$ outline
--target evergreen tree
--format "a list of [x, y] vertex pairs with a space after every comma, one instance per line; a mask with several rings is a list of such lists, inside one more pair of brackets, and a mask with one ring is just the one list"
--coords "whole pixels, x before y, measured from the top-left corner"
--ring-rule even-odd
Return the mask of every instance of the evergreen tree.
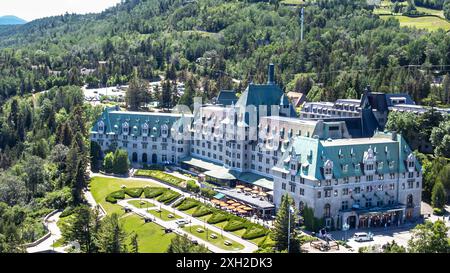
[[97, 237], [98, 241], [99, 251], [103, 253], [126, 253], [127, 251], [126, 243], [127, 235], [122, 225], [119, 221], [119, 215], [114, 213], [105, 217], [102, 221], [100, 229]]
[[201, 245], [196, 245], [188, 238], [186, 234], [182, 236], [177, 236], [171, 240], [171, 242], [167, 250], [167, 253], [207, 253], [209, 252], [207, 248], [205, 246]]
[[107, 173], [113, 173], [114, 171], [114, 153], [110, 152], [111, 153], [107, 153], [104, 159], [103, 164], [104, 171]]
[[139, 252], [138, 237], [137, 233], [134, 232], [131, 236], [131, 252], [133, 253], [137, 253]]
[[443, 208], [445, 207], [446, 199], [446, 193], [443, 184], [439, 181], [435, 183], [435, 184], [432, 191], [432, 203], [433, 207], [442, 209]]
[[114, 173], [119, 174], [127, 174], [129, 169], [130, 164], [127, 151], [122, 149], [117, 149], [114, 154], [114, 164], [113, 162], [114, 168], [113, 166]]
[[[276, 250], [282, 251], [288, 249], [288, 235], [290, 231], [290, 252], [294, 252], [299, 249], [299, 243], [296, 237], [295, 226], [296, 220], [297, 222], [295, 211], [291, 211], [292, 198], [287, 195], [282, 196], [281, 203], [279, 208], [277, 214], [274, 225], [274, 228], [271, 234], [272, 238], [275, 243]], [[290, 227], [288, 226], [290, 221]]]
[[95, 237], [96, 235], [94, 227], [95, 225], [96, 219], [95, 215], [88, 205], [81, 205], [75, 209], [73, 220], [67, 229], [62, 229], [64, 241], [68, 242], [75, 241], [79, 243], [82, 252], [87, 253], [91, 253], [96, 252]]

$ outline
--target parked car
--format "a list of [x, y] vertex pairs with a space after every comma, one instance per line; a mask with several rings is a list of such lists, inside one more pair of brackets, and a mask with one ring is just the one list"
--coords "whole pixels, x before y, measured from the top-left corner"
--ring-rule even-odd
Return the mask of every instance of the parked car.
[[353, 237], [356, 242], [360, 242], [371, 241], [373, 240], [373, 237], [371, 233], [361, 232], [357, 232], [359, 233], [355, 233]]
[[179, 219], [181, 220], [177, 220], [176, 223], [178, 225], [184, 225], [190, 223], [188, 221], [184, 219]]

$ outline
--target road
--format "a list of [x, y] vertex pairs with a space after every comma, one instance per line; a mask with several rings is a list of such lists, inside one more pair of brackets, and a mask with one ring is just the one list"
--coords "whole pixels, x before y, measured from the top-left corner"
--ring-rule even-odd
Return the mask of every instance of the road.
[[[131, 199], [120, 200], [116, 203], [124, 207], [128, 207], [135, 213], [141, 216], [150, 218], [155, 219], [154, 222], [166, 228], [170, 228], [174, 230], [179, 234], [183, 235], [186, 234], [189, 238], [197, 240], [200, 243], [206, 245], [208, 249], [215, 253], [251, 253], [257, 250], [259, 248], [254, 244], [249, 242], [231, 233], [225, 231], [213, 225], [204, 222], [181, 211], [177, 210], [170, 206], [165, 205], [157, 201], [152, 199], [141, 198], [135, 198]], [[137, 208], [127, 202], [132, 200], [143, 200], [155, 204], [155, 207], [148, 208], [148, 210], [161, 208], [174, 213], [180, 216], [189, 221], [191, 226], [198, 225], [203, 226], [209, 230], [217, 234], [222, 234], [226, 237], [244, 246], [244, 249], [237, 251], [231, 251], [225, 250], [214, 245], [206, 241], [194, 236], [178, 227], [176, 220], [168, 221], [164, 221], [154, 216], [146, 211], [146, 208]]]

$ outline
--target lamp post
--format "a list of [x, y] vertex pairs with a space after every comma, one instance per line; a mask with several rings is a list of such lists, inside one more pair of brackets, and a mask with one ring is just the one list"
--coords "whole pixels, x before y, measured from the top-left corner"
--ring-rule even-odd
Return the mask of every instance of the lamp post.
[[290, 232], [291, 226], [291, 213], [295, 212], [294, 211], [294, 208], [291, 206], [289, 206], [288, 215], [289, 213], [288, 218], [288, 245], [287, 250], [289, 254], [290, 250], [290, 234], [291, 230]]

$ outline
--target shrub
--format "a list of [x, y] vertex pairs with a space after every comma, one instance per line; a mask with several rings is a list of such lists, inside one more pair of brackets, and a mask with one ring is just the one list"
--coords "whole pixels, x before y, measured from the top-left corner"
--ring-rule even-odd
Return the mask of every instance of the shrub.
[[177, 192], [171, 190], [167, 190], [160, 196], [159, 196], [157, 200], [166, 204], [171, 203], [169, 202], [173, 201], [178, 198], [181, 194]]
[[249, 240], [257, 238], [264, 236], [268, 234], [268, 229], [259, 225], [255, 224], [251, 224], [253, 225], [248, 226], [246, 231], [242, 236], [243, 239]]
[[234, 231], [239, 230], [245, 228], [250, 224], [247, 223], [249, 222], [244, 219], [238, 217], [234, 218], [233, 218], [228, 221], [227, 225], [224, 226], [224, 230], [227, 231]]
[[181, 211], [189, 210], [190, 209], [199, 205], [200, 205], [200, 202], [191, 198], [186, 198], [182, 203], [178, 205], [177, 209], [179, 209]]
[[143, 191], [143, 188], [126, 188], [125, 191], [125, 193], [129, 196], [133, 198], [138, 198], [142, 195]]
[[117, 199], [124, 199], [125, 197], [125, 192], [124, 190], [121, 190], [113, 192], [106, 196], [105, 200], [108, 202], [112, 203], [116, 203], [117, 201]]
[[196, 193], [200, 191], [200, 187], [198, 186], [194, 180], [188, 180], [186, 185], [186, 189], [189, 191]]
[[214, 224], [219, 223], [225, 221], [229, 219], [231, 215], [229, 213], [222, 211], [217, 211], [206, 221], [210, 224]]
[[193, 213], [192, 216], [197, 217], [199, 217], [210, 214], [213, 212], [211, 208], [207, 206], [203, 205], [199, 205]]
[[144, 196], [147, 198], [154, 198], [159, 196], [164, 193], [164, 192], [168, 190], [167, 188], [157, 187], [151, 187], [149, 188], [144, 188]]
[[66, 207], [60, 215], [60, 218], [63, 218], [69, 216], [75, 212], [75, 208], [71, 207]]
[[149, 177], [177, 186], [182, 182], [185, 181], [182, 179], [174, 176], [163, 172], [164, 171], [156, 170], [144, 170], [140, 169], [135, 172], [135, 175], [140, 176]]
[[201, 195], [208, 198], [213, 198], [217, 193], [217, 192], [209, 188], [201, 188], [200, 191]]
[[445, 215], [444, 214], [444, 210], [440, 208], [434, 208], [433, 210], [433, 214], [439, 216]]

